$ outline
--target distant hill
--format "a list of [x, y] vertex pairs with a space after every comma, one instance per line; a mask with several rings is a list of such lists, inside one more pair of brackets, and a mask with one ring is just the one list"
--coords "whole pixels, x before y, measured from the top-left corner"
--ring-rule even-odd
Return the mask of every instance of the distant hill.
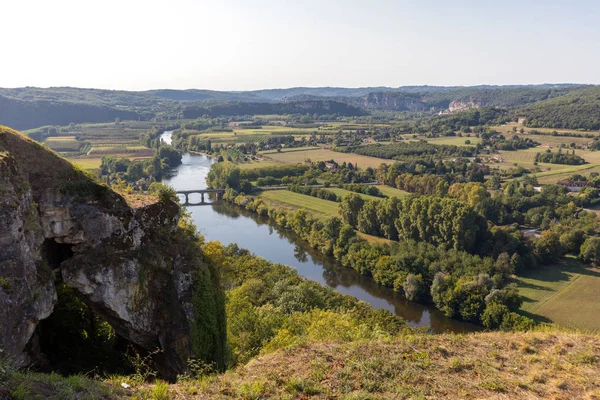
[[335, 114], [343, 116], [354, 116], [369, 115], [366, 111], [360, 108], [352, 106], [342, 102], [327, 100], [308, 100], [304, 101], [300, 101], [273, 103], [239, 102], [226, 102], [203, 106], [191, 105], [184, 108], [183, 113], [183, 118], [197, 118], [206, 115], [211, 117], [243, 115], [267, 115], [302, 114], [331, 115]]
[[596, 130], [600, 129], [600, 87], [595, 86], [578, 89], [562, 96], [532, 104], [519, 110], [518, 114], [526, 118], [525, 125], [533, 128], [538, 127], [564, 129], [575, 129]]
[[[543, 111], [569, 105], [577, 95], [586, 97], [582, 104], [587, 104], [594, 99], [584, 93], [594, 93], [595, 87], [584, 87], [572, 84], [453, 87], [425, 86], [345, 88], [333, 87], [270, 89], [250, 91], [218, 91], [194, 89], [185, 90], [165, 89], [145, 91], [123, 91], [73, 88], [69, 87], [45, 88], [30, 87], [10, 89], [0, 88], [0, 123], [19, 129], [28, 129], [48, 125], [64, 125], [74, 122], [109, 122], [116, 118], [127, 119], [150, 119], [156, 117], [174, 119], [200, 116], [268, 114], [335, 114], [347, 116], [358, 116], [377, 111], [401, 112], [442, 111], [457, 111], [488, 106], [512, 109], [560, 98], [573, 92], [580, 93], [562, 100], [535, 107], [521, 109], [533, 126], [597, 128], [597, 121], [594, 117], [594, 110], [569, 106], [572, 111], [560, 112], [561, 118], [556, 117], [557, 111]], [[578, 112], [578, 117], [567, 117], [574, 112]]]
[[10, 98], [0, 96], [0, 125], [5, 125], [13, 128], [23, 130], [30, 129], [46, 125], [67, 125], [71, 123], [96, 122], [106, 122], [113, 121], [117, 118], [124, 120], [136, 120], [144, 116], [134, 111], [122, 110], [100, 105], [94, 105], [83, 103], [78, 103], [40, 100], [26, 101]]

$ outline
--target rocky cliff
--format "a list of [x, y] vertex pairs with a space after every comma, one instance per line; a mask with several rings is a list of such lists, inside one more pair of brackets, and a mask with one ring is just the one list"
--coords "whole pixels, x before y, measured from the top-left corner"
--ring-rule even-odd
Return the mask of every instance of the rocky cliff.
[[[50, 315], [57, 300], [55, 284], [61, 281], [73, 289], [79, 298], [112, 326], [117, 334], [146, 351], [158, 350], [155, 362], [163, 377], [170, 379], [187, 370], [187, 359], [200, 358], [207, 362], [223, 363], [224, 331], [224, 311], [216, 274], [204, 261], [194, 236], [178, 227], [179, 207], [174, 203], [151, 199], [138, 206], [131, 206], [126, 199], [90, 178], [63, 159], [15, 131], [0, 127], [0, 347], [10, 359], [20, 365], [32, 364], [43, 350], [39, 348], [36, 329], [40, 321]], [[192, 332], [203, 339], [195, 341]]]

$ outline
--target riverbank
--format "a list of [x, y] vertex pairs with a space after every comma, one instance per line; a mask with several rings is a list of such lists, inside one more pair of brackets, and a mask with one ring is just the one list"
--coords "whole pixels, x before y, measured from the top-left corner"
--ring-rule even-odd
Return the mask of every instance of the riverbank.
[[[187, 209], [193, 220], [207, 240], [218, 241], [226, 245], [234, 243], [269, 261], [292, 267], [302, 276], [343, 294], [348, 294], [371, 305], [377, 309], [383, 309], [401, 317], [412, 327], [427, 327], [431, 333], [457, 332], [462, 333], [478, 329], [474, 325], [444, 316], [440, 311], [430, 306], [409, 301], [391, 288], [378, 285], [373, 279], [363, 275], [350, 268], [344, 267], [332, 257], [326, 255], [314, 249], [292, 231], [275, 224], [266, 216], [261, 216], [222, 200], [205, 206], [191, 207]], [[205, 179], [211, 166], [215, 161], [203, 156], [183, 154], [182, 165], [173, 170], [173, 174], [162, 181], [178, 190], [202, 189], [207, 187]]]
[[[516, 289], [496, 279], [497, 284], [491, 284], [490, 278], [494, 270], [495, 260], [489, 257], [481, 257], [461, 251], [449, 250], [423, 242], [407, 241], [395, 242], [391, 245], [385, 244], [373, 244], [359, 237], [354, 229], [336, 217], [322, 219], [313, 217], [303, 208], [292, 210], [276, 207], [269, 207], [262, 198], [237, 193], [229, 188], [222, 198], [261, 216], [267, 216], [275, 225], [291, 230], [315, 250], [329, 256], [333, 257], [343, 265], [373, 279], [377, 284], [391, 288], [396, 292], [404, 294], [409, 300], [422, 302], [432, 299], [437, 308], [450, 317], [458, 317], [466, 321], [477, 323], [491, 329], [524, 330], [531, 328], [534, 323], [531, 319], [518, 314], [521, 301]], [[485, 300], [494, 291], [494, 301]], [[416, 275], [414, 271], [423, 271]], [[471, 295], [469, 291], [477, 292]]]

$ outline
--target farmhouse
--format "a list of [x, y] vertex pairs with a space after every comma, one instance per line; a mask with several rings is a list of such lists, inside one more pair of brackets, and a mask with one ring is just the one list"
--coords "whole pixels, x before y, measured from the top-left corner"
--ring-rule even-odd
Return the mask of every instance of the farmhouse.
[[581, 191], [581, 189], [587, 186], [589, 186], [589, 182], [584, 180], [574, 181], [570, 181], [564, 180], [566, 181], [561, 181], [557, 182], [557, 185], [563, 186], [568, 188], [569, 192], [577, 192]]

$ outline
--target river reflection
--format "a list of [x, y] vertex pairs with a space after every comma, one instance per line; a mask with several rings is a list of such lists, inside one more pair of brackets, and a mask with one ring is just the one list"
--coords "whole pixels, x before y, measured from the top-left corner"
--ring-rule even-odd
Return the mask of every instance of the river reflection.
[[[304, 241], [300, 240], [293, 233], [272, 225], [266, 217], [262, 217], [228, 203], [218, 201], [208, 205], [191, 207], [187, 208], [200, 232], [209, 240], [216, 240], [226, 245], [234, 243], [270, 261], [290, 266], [296, 269], [300, 275], [332, 288], [340, 293], [354, 296], [378, 308], [386, 309], [405, 319], [410, 326], [429, 327], [431, 332], [437, 333], [446, 332], [466, 332], [476, 330], [477, 326], [448, 318], [434, 308], [409, 301], [389, 288], [379, 286], [370, 278], [359, 274], [352, 269], [343, 267], [333, 259], [322, 254], [309, 247]], [[173, 171], [173, 175], [163, 181], [178, 190], [202, 189], [206, 187], [205, 179], [211, 164], [215, 161], [204, 156], [186, 154], [183, 158], [183, 164]]]

